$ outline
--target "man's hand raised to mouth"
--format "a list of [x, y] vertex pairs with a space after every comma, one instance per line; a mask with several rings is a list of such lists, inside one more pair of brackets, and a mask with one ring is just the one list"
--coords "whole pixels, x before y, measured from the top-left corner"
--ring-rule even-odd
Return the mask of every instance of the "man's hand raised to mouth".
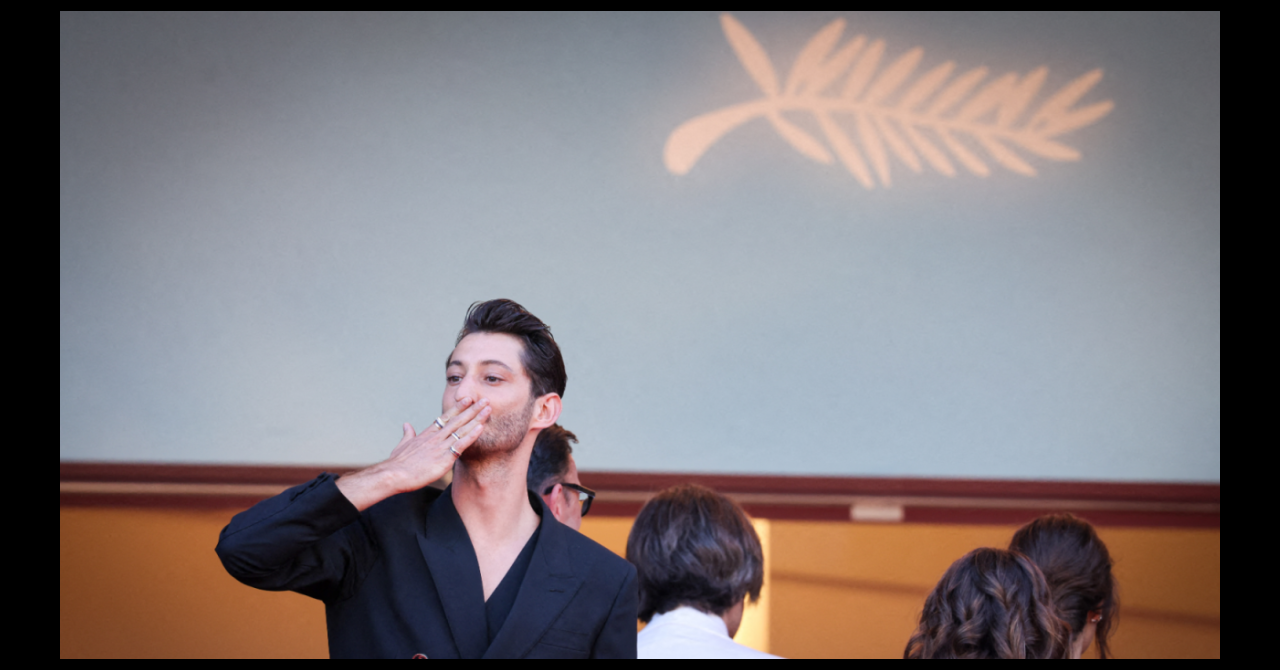
[[335, 484], [340, 491], [360, 512], [393, 495], [420, 489], [437, 480], [452, 468], [458, 456], [474, 443], [483, 431], [492, 412], [487, 399], [481, 399], [478, 403], [463, 397], [452, 409], [420, 433], [416, 433], [411, 424], [405, 423], [403, 437], [387, 459], [368, 468], [344, 475]]

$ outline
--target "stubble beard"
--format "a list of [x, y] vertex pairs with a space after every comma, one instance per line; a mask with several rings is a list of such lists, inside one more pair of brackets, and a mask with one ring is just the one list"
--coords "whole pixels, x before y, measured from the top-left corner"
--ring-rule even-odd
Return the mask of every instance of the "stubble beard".
[[500, 416], [495, 415], [486, 423], [480, 437], [467, 449], [463, 452], [462, 459], [474, 463], [490, 461], [504, 458], [517, 449], [527, 434], [532, 416], [534, 403], [532, 398], [521, 411], [507, 413]]

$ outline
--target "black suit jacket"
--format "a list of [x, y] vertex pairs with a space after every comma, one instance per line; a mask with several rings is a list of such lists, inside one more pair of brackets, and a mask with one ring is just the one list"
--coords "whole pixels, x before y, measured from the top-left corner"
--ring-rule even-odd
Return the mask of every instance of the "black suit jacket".
[[294, 487], [235, 516], [220, 536], [217, 552], [228, 572], [245, 584], [266, 590], [292, 590], [324, 601], [331, 657], [411, 657], [419, 653], [431, 658], [527, 657], [536, 658], [636, 657], [637, 584], [635, 568], [613, 553], [542, 512], [541, 500], [532, 494], [529, 501], [543, 517], [533, 556], [508, 618], [487, 648], [488, 633], [479, 565], [467, 532], [448, 493], [429, 488], [388, 498], [360, 514], [336, 487], [335, 476], [327, 473], [308, 483]]

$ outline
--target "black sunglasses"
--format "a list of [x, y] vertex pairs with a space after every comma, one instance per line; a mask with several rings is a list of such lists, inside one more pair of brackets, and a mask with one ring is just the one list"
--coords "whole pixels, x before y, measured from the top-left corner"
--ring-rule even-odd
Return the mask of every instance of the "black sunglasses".
[[[578, 497], [582, 504], [581, 516], [586, 516], [597, 493], [590, 489], [580, 485], [566, 482], [559, 482], [562, 487], [574, 490], [578, 492]], [[545, 489], [542, 495], [549, 495], [554, 489], [555, 483]]]

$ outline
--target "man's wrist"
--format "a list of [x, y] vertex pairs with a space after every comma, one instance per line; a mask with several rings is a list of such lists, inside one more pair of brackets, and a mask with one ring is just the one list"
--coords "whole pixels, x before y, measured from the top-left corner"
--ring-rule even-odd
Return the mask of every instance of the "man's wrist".
[[389, 467], [383, 462], [364, 469], [342, 475], [335, 483], [340, 491], [360, 512], [385, 499], [407, 490], [404, 476], [393, 467]]

